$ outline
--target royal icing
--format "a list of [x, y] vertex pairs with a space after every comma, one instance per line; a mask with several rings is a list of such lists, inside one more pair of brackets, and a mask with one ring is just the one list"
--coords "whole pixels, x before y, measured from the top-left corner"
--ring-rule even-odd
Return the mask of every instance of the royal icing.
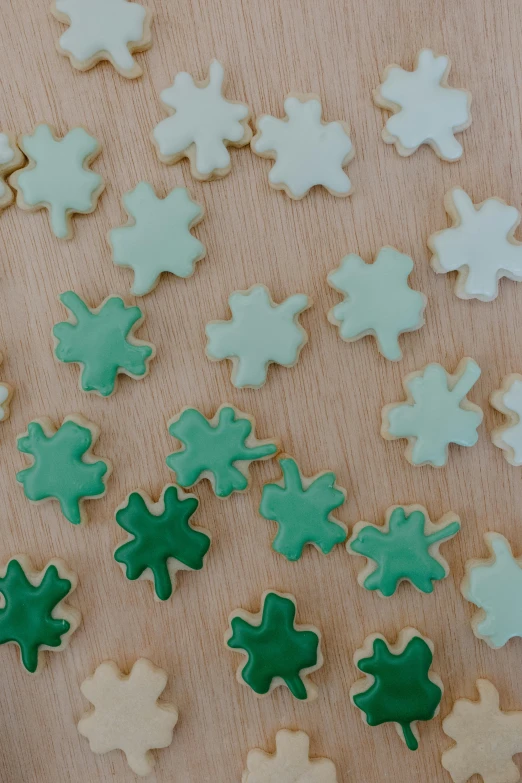
[[71, 320], [56, 324], [52, 330], [55, 341], [55, 355], [58, 360], [65, 363], [77, 363], [81, 365], [80, 388], [86, 392], [95, 392], [104, 397], [111, 395], [115, 390], [118, 374], [125, 374], [136, 380], [144, 377], [148, 372], [148, 364], [155, 354], [155, 346], [136, 339], [134, 333], [140, 326], [143, 320], [143, 314], [139, 307], [127, 307], [120, 297], [109, 297], [96, 309], [89, 308], [81, 298], [71, 290], [60, 295], [60, 300], [72, 315]]
[[21, 208], [33, 211], [45, 208], [49, 210], [52, 232], [60, 239], [72, 238], [71, 214], [76, 213], [87, 214], [93, 212], [104, 186], [103, 177], [87, 168], [101, 150], [99, 143], [82, 128], [78, 127], [68, 132], [62, 139], [58, 139], [50, 126], [43, 124], [37, 126], [33, 134], [20, 137], [20, 147], [29, 159], [29, 165], [12, 175], [9, 181], [18, 192], [18, 204]]
[[409, 374], [403, 382], [407, 397], [407, 402], [387, 404], [383, 409], [381, 435], [388, 440], [407, 438], [408, 447], [405, 453], [407, 459], [415, 466], [427, 464], [437, 467], [443, 466], [447, 463], [449, 443], [470, 447], [478, 441], [477, 429], [483, 418], [482, 409], [467, 400], [466, 396], [478, 379], [481, 372], [477, 364], [470, 358], [464, 358], [452, 376], [439, 364], [431, 364], [420, 371]]
[[343, 169], [355, 155], [345, 122], [323, 122], [322, 117], [322, 107], [319, 99], [316, 95], [290, 96], [284, 101], [285, 119], [279, 119], [266, 114], [257, 120], [257, 133], [251, 142], [252, 150], [258, 155], [276, 160], [269, 173], [269, 182], [275, 189], [283, 189], [292, 199], [302, 199], [312, 187], [321, 185], [334, 195], [347, 197], [352, 191], [352, 184]]
[[389, 360], [401, 360], [402, 354], [398, 339], [400, 334], [420, 329], [424, 323], [423, 315], [427, 300], [424, 294], [411, 289], [408, 284], [408, 278], [413, 269], [413, 260], [391, 247], [383, 247], [372, 264], [366, 264], [358, 255], [350, 254], [343, 259], [339, 268], [328, 275], [328, 284], [347, 297], [327, 314], [330, 322], [337, 326], [343, 340], [354, 341], [371, 334], [376, 338], [379, 351]]
[[512, 466], [522, 466], [522, 375], [512, 374], [504, 378], [501, 389], [493, 392], [490, 398], [491, 405], [496, 409], [508, 417], [508, 422], [492, 431], [491, 436], [493, 443], [499, 448], [505, 451], [504, 457]]
[[252, 462], [272, 458], [280, 449], [274, 440], [258, 440], [255, 435], [255, 419], [229, 405], [223, 405], [218, 410], [213, 419], [208, 419], [194, 408], [186, 408], [168, 424], [170, 434], [182, 443], [182, 448], [166, 458], [167, 466], [175, 473], [177, 483], [184, 487], [191, 487], [206, 477], [211, 483], [217, 497], [225, 498], [234, 492], [245, 491], [249, 485], [249, 467]]
[[432, 50], [424, 49], [419, 54], [413, 71], [406, 71], [396, 64], [386, 67], [382, 84], [374, 92], [375, 103], [379, 106], [393, 112], [393, 116], [388, 119], [382, 134], [384, 141], [389, 144], [395, 144], [397, 151], [403, 156], [412, 155], [422, 144], [429, 144], [441, 158], [451, 162], [459, 159], [464, 150], [453, 134], [462, 131], [471, 125], [471, 94], [463, 89], [451, 88], [446, 84], [451, 65], [448, 56], [435, 56]]
[[297, 363], [300, 352], [308, 340], [307, 334], [298, 321], [298, 316], [312, 304], [305, 294], [297, 294], [290, 297], [280, 304], [274, 303], [267, 288], [261, 284], [244, 291], [237, 291], [231, 294], [228, 301], [232, 316], [231, 321], [213, 321], [206, 325], [207, 342], [206, 353], [211, 360], [218, 361], [225, 359], [231, 359], [233, 366], [231, 381], [235, 387], [260, 388], [266, 381], [268, 368], [271, 363], [276, 363], [286, 367], [292, 367]]
[[309, 752], [310, 738], [304, 731], [291, 731], [283, 729], [277, 732], [275, 740], [276, 748], [275, 754], [271, 755], [258, 748], [251, 750], [247, 757], [247, 769], [243, 772], [242, 783], [297, 783], [336, 783], [337, 779], [335, 766], [332, 761], [326, 758], [309, 758]]
[[378, 726], [392, 721], [398, 733], [410, 750], [417, 750], [419, 741], [418, 721], [429, 721], [438, 713], [443, 691], [443, 687], [439, 677], [430, 671], [433, 655], [433, 644], [412, 627], [401, 630], [396, 644], [390, 645], [382, 635], [374, 634], [366, 638], [363, 648], [356, 651], [354, 661], [358, 669], [366, 676], [356, 682], [350, 692], [351, 702], [363, 712], [366, 723], [370, 726]]
[[97, 459], [91, 450], [95, 444], [99, 434], [99, 428], [93, 423], [78, 415], [66, 417], [58, 430], [47, 417], [30, 422], [26, 433], [17, 438], [18, 451], [30, 455], [32, 465], [16, 474], [16, 479], [23, 487], [26, 497], [33, 502], [40, 502], [52, 498], [58, 500], [63, 514], [71, 523], [77, 525], [86, 520], [87, 516], [82, 506], [85, 499], [98, 498], [104, 495], [106, 490], [106, 483], [111, 471], [111, 463], [106, 459]]
[[313, 626], [300, 626], [295, 624], [296, 604], [295, 596], [268, 591], [262, 595], [260, 612], [256, 615], [239, 609], [229, 616], [230, 625], [225, 637], [225, 643], [230, 649], [242, 651], [248, 658], [237, 670], [237, 678], [240, 683], [248, 686], [259, 696], [264, 696], [280, 685], [286, 685], [295, 698], [301, 700], [311, 700], [316, 698], [317, 690], [314, 684], [308, 679], [308, 675], [322, 666], [323, 661], [320, 645], [320, 632]]
[[324, 554], [328, 554], [335, 545], [345, 541], [347, 533], [346, 526], [333, 517], [332, 512], [343, 504], [346, 498], [346, 491], [337, 485], [335, 474], [328, 471], [309, 478], [302, 475], [296, 462], [291, 457], [283, 456], [278, 459], [284, 477], [278, 482], [266, 484], [263, 489], [259, 513], [267, 520], [275, 521], [278, 526], [278, 532], [272, 543], [272, 548], [292, 562], [302, 557], [304, 547], [310, 543]]
[[69, 57], [73, 66], [80, 70], [87, 70], [102, 60], [109, 60], [122, 75], [131, 78], [141, 75], [142, 71], [132, 56], [131, 52], [145, 51], [151, 44], [150, 22], [152, 14], [143, 6], [127, 0], [55, 0], [51, 10], [58, 20], [70, 25], [69, 29], [60, 37], [57, 50]]
[[78, 732], [88, 739], [92, 752], [102, 754], [118, 749], [124, 751], [129, 767], [138, 775], [144, 776], [152, 771], [154, 760], [151, 750], [168, 747], [172, 741], [173, 730], [178, 720], [178, 712], [173, 704], [157, 700], [167, 685], [168, 674], [146, 659], [140, 658], [134, 664], [129, 674], [125, 676], [113, 661], [105, 661], [98, 666], [94, 673], [81, 684], [81, 693], [95, 706], [78, 721]]
[[439, 553], [440, 545], [457, 534], [460, 529], [460, 523], [457, 516], [451, 512], [435, 524], [430, 521], [426, 509], [421, 506], [414, 505], [405, 507], [397, 506], [389, 508], [386, 512], [385, 524], [381, 526], [362, 521], [355, 525], [347, 547], [349, 553], [367, 558], [367, 565], [358, 577], [359, 584], [371, 591], [376, 590], [382, 596], [388, 597], [394, 594], [401, 581], [408, 581], [423, 593], [432, 593], [434, 581], [444, 579], [449, 574], [449, 566]]
[[466, 574], [461, 587], [464, 598], [480, 608], [471, 621], [474, 634], [493, 648], [503, 647], [512, 637], [522, 636], [522, 558], [515, 559], [508, 541], [500, 533], [485, 533], [484, 537], [491, 554], [490, 558], [486, 560], [477, 559], [466, 562]]
[[197, 179], [206, 180], [227, 175], [232, 167], [228, 146], [242, 147], [250, 141], [252, 133], [248, 121], [251, 114], [247, 105], [224, 98], [222, 92], [224, 77], [224, 68], [218, 61], [214, 60], [210, 66], [208, 80], [202, 83], [195, 82], [190, 74], [183, 72], [176, 74], [173, 86], [162, 91], [160, 98], [165, 107], [173, 116], [161, 121], [155, 128], [152, 135], [161, 161], [170, 165], [187, 156], [190, 160], [192, 175]]
[[503, 276], [518, 282], [522, 281], [522, 244], [514, 240], [514, 233], [520, 221], [520, 214], [517, 209], [496, 198], [490, 198], [476, 207], [463, 189], [455, 188], [448, 193], [445, 200], [446, 210], [453, 221], [453, 226], [433, 234], [428, 240], [428, 245], [433, 254], [431, 265], [436, 272], [442, 274], [458, 271], [455, 292], [460, 299], [475, 298], [486, 302], [494, 300], [498, 294], [498, 282]]
[[143, 491], [134, 491], [116, 511], [115, 516], [117, 524], [129, 533], [128, 540], [114, 550], [114, 559], [121, 564], [129, 580], [146, 579], [153, 582], [155, 598], [166, 601], [176, 588], [176, 573], [181, 570], [201, 570], [212, 540], [207, 530], [192, 527], [190, 519], [197, 509], [199, 502], [195, 496], [186, 494], [174, 485], [168, 485], [163, 490], [157, 504]]
[[450, 774], [455, 783], [464, 783], [475, 775], [481, 775], [485, 783], [517, 783], [520, 779], [520, 772], [512, 757], [522, 751], [522, 711], [503, 712], [500, 708], [499, 693], [493, 684], [485, 679], [478, 679], [476, 685], [479, 695], [479, 701], [460, 699], [456, 701], [451, 712], [442, 723], [443, 731], [456, 743], [442, 754], [441, 761], [442, 765]]
[[57, 559], [50, 560], [41, 572], [35, 571], [29, 558], [23, 554], [10, 559], [6, 566], [0, 569], [0, 593], [3, 599], [3, 605], [0, 609], [0, 645], [14, 643], [19, 647], [21, 661], [27, 672], [36, 673], [43, 663], [40, 652], [45, 650], [61, 651], [68, 645], [70, 638], [81, 622], [81, 615], [79, 611], [65, 603], [65, 599], [77, 588], [77, 576], [69, 571], [63, 560]]
[[195, 272], [195, 264], [205, 256], [205, 246], [191, 234], [191, 229], [203, 219], [204, 209], [192, 199], [186, 188], [175, 188], [163, 199], [158, 198], [152, 186], [145, 182], [140, 182], [135, 189], [123, 195], [123, 202], [130, 219], [127, 225], [113, 229], [108, 236], [113, 249], [113, 260], [116, 265], [132, 269], [134, 273], [134, 282], [130, 293], [141, 296], [153, 290], [159, 282], [162, 273], [168, 272], [182, 278], [190, 277]]

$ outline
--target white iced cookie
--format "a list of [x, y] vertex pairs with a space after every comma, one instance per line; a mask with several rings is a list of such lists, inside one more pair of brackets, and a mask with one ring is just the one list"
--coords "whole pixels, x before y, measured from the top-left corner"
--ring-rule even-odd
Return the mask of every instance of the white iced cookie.
[[129, 675], [124, 676], [113, 661], [102, 662], [93, 674], [82, 683], [81, 692], [94, 705], [94, 709], [84, 715], [78, 723], [78, 732], [89, 740], [91, 750], [95, 753], [102, 754], [118, 749], [123, 751], [132, 770], [138, 775], [144, 776], [152, 771], [154, 760], [149, 750], [168, 747], [171, 743], [173, 730], [179, 715], [173, 704], [157, 701], [166, 686], [168, 677], [166, 672], [142, 657], [136, 661]]
[[265, 114], [256, 121], [257, 132], [251, 143], [252, 150], [259, 156], [276, 160], [269, 173], [269, 182], [272, 187], [285, 191], [288, 196], [294, 199], [302, 199], [313, 186], [322, 186], [335, 196], [348, 196], [353, 190], [350, 180], [343, 169], [355, 155], [347, 124], [342, 122], [323, 122], [322, 117], [322, 106], [318, 96], [311, 94], [304, 95], [290, 94], [283, 103], [287, 117], [280, 119]]
[[304, 731], [291, 731], [282, 729], [276, 733], [276, 753], [271, 755], [258, 748], [251, 750], [247, 757], [247, 769], [243, 772], [242, 783], [336, 783], [337, 779], [335, 766], [332, 761], [326, 758], [309, 759], [309, 750], [310, 738]]
[[514, 373], [506, 376], [503, 380], [501, 389], [494, 391], [490, 397], [490, 403], [494, 408], [508, 417], [508, 422], [492, 431], [491, 438], [494, 445], [505, 451], [505, 458], [512, 466], [522, 466], [522, 375]]
[[461, 590], [466, 600], [478, 606], [479, 610], [473, 617], [471, 621], [474, 634], [493, 648], [503, 647], [512, 637], [522, 636], [522, 558], [514, 559], [509, 541], [499, 533], [487, 532], [484, 537], [491, 554], [488, 560], [474, 559], [466, 563], [466, 575], [462, 583]]
[[252, 133], [249, 123], [250, 111], [247, 105], [226, 99], [223, 95], [224, 69], [215, 59], [210, 66], [208, 79], [202, 82], [195, 82], [190, 74], [182, 71], [176, 75], [173, 86], [161, 91], [160, 99], [171, 116], [159, 123], [152, 132], [152, 140], [157, 149], [159, 159], [166, 164], [174, 164], [185, 157], [189, 158], [192, 176], [199, 180], [210, 180], [227, 175], [232, 168], [228, 146], [241, 147], [249, 143]]
[[229, 306], [232, 312], [232, 319], [228, 321], [213, 321], [206, 325], [207, 340], [206, 355], [213, 361], [231, 359], [233, 365], [232, 376], [232, 384], [239, 388], [260, 388], [266, 381], [268, 368], [271, 363], [276, 363], [286, 367], [293, 367], [297, 363], [300, 352], [308, 340], [308, 335], [298, 321], [299, 314], [311, 306], [311, 300], [304, 294], [297, 294], [290, 297], [280, 304], [274, 304], [269, 291], [264, 285], [256, 285], [245, 291], [235, 291], [229, 298]]
[[503, 712], [500, 708], [498, 691], [488, 679], [479, 679], [476, 684], [479, 695], [479, 701], [460, 699], [456, 701], [451, 712], [444, 720], [442, 725], [445, 733], [456, 743], [443, 753], [441, 759], [442, 766], [448, 771], [455, 783], [464, 783], [475, 775], [480, 775], [486, 783], [517, 783], [520, 779], [520, 772], [512, 757], [522, 751], [522, 711]]
[[395, 146], [401, 156], [409, 156], [425, 143], [431, 146], [439, 157], [450, 162], [458, 160], [464, 150], [453, 134], [462, 131], [471, 125], [471, 95], [467, 90], [448, 87], [447, 80], [451, 65], [448, 56], [436, 56], [430, 49], [424, 49], [418, 55], [414, 70], [409, 72], [394, 63], [384, 70], [382, 84], [373, 92], [375, 104], [394, 113], [388, 120], [382, 133], [384, 141]]
[[[4, 421], [8, 418], [10, 413], [9, 404], [12, 397], [14, 391], [12, 387], [8, 384], [4, 383], [0, 383], [0, 422]], [[2, 363], [3, 359], [1, 352], [0, 355], [0, 364]]]
[[140, 77], [142, 70], [131, 54], [149, 49], [152, 43], [151, 28], [152, 12], [140, 4], [126, 0], [53, 0], [51, 11], [59, 21], [70, 26], [57, 43], [57, 49], [63, 55], [69, 57], [72, 66], [81, 71], [89, 70], [102, 60], [108, 60], [123, 77], [130, 78]]
[[494, 300], [498, 294], [498, 282], [503, 276], [517, 282], [522, 281], [522, 244], [514, 240], [514, 233], [520, 221], [520, 214], [517, 209], [496, 198], [490, 198], [476, 206], [462, 188], [454, 188], [445, 196], [445, 209], [453, 221], [453, 226], [433, 234], [428, 240], [428, 245], [433, 254], [431, 265], [435, 272], [444, 274], [458, 270], [455, 292], [460, 299], [475, 298], [485, 302]]
[[16, 144], [14, 135], [6, 133], [0, 133], [0, 212], [14, 201], [14, 196], [13, 192], [7, 184], [5, 180], [8, 175], [23, 165], [25, 159], [23, 154]]

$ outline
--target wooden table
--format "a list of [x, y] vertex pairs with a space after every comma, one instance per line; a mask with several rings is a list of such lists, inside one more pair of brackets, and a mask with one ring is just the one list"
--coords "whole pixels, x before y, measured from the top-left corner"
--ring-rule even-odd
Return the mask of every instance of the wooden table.
[[[282, 727], [305, 729], [312, 737], [312, 753], [334, 759], [341, 783], [450, 781], [440, 765], [440, 752], [451, 743], [441, 730], [441, 716], [422, 726], [419, 752], [409, 753], [391, 726], [369, 729], [349, 701], [349, 688], [358, 675], [351, 658], [367, 634], [378, 630], [392, 640], [404, 625], [413, 625], [435, 641], [434, 667], [446, 685], [440, 716], [446, 715], [456, 697], [476, 698], [474, 680], [486, 675], [498, 686], [505, 709], [522, 708], [519, 640], [496, 652], [474, 638], [469, 622], [473, 610], [458, 591], [466, 559], [487, 556], [481, 534], [490, 529], [504, 533], [522, 553], [522, 477], [492, 444], [488, 433], [502, 418], [488, 406], [488, 396], [507, 372], [522, 371], [522, 286], [504, 280], [495, 303], [457, 300], [452, 277], [436, 277], [428, 264], [427, 236], [448, 224], [442, 201], [448, 188], [461, 184], [477, 203], [494, 194], [522, 208], [521, 17], [519, 0], [436, 0], [432, 2], [299, 0], [226, 1], [148, 0], [155, 13], [153, 49], [139, 57], [145, 76], [135, 81], [124, 80], [107, 63], [79, 74], [53, 48], [63, 28], [48, 12], [48, 0], [4, 0], [0, 31], [1, 129], [28, 133], [39, 120], [53, 123], [61, 134], [82, 123], [105, 145], [94, 168], [106, 178], [107, 188], [94, 215], [74, 219], [75, 239], [63, 243], [50, 234], [46, 213], [26, 214], [13, 206], [0, 217], [0, 348], [6, 354], [0, 377], [16, 387], [10, 420], [1, 426], [1, 562], [22, 551], [39, 566], [59, 555], [79, 574], [80, 584], [71, 601], [83, 611], [83, 623], [64, 654], [46, 653], [47, 666], [36, 678], [24, 673], [14, 646], [1, 648], [0, 779], [5, 783], [56, 783], [133, 780], [121, 752], [95, 757], [75, 726], [87, 706], [78, 685], [105, 658], [125, 668], [144, 655], [170, 672], [167, 696], [181, 711], [172, 746], [159, 752], [151, 782], [228, 783], [239, 780], [249, 748], [273, 749], [275, 732]], [[203, 572], [181, 575], [177, 593], [166, 603], [153, 602], [151, 584], [127, 582], [111, 554], [124, 535], [113, 520], [113, 511], [129, 492], [139, 487], [156, 496], [172, 477], [164, 462], [174, 445], [165, 422], [187, 404], [210, 414], [225, 400], [256, 416], [259, 437], [276, 435], [308, 476], [325, 468], [335, 471], [349, 498], [338, 515], [349, 525], [361, 519], [379, 522], [391, 504], [419, 502], [437, 519], [451, 509], [462, 517], [462, 533], [444, 548], [452, 574], [428, 596], [405, 585], [388, 601], [364, 590], [356, 583], [360, 563], [339, 546], [328, 558], [309, 548], [298, 563], [289, 563], [269, 548], [275, 527], [257, 514], [262, 484], [280, 474], [274, 461], [254, 466], [251, 492], [220, 502], [205, 483], [198, 485], [199, 523], [213, 532], [212, 550]], [[233, 151], [233, 173], [220, 182], [198, 183], [191, 178], [186, 162], [169, 168], [158, 162], [148, 134], [164, 114], [158, 95], [180, 69], [203, 79], [214, 56], [226, 66], [229, 96], [249, 103], [255, 116], [267, 112], [281, 117], [284, 97], [290, 91], [319, 93], [328, 120], [345, 119], [350, 125], [357, 155], [348, 170], [357, 190], [349, 199], [337, 199], [319, 190], [297, 203], [268, 187], [269, 163], [244, 150]], [[140, 336], [158, 346], [149, 378], [139, 383], [124, 378], [115, 397], [107, 400], [84, 394], [78, 388], [78, 367], [56, 364], [52, 354], [51, 326], [66, 316], [57, 294], [71, 288], [95, 306], [110, 293], [128, 295], [132, 273], [113, 266], [106, 233], [126, 220], [120, 196], [145, 178], [163, 195], [177, 185], [186, 185], [208, 213], [196, 232], [209, 251], [191, 280], [167, 278], [140, 302], [147, 314]], [[373, 105], [370, 95], [387, 63], [398, 62], [408, 69], [423, 45], [451, 56], [451, 84], [472, 90], [474, 123], [461, 137], [465, 150], [461, 163], [443, 164], [428, 147], [406, 160], [380, 140], [385, 114]], [[402, 376], [434, 360], [453, 370], [464, 355], [473, 356], [484, 371], [470, 398], [486, 412], [477, 447], [452, 450], [446, 469], [412, 468], [403, 457], [404, 442], [386, 443], [379, 434], [381, 406], [402, 397]], [[338, 298], [325, 279], [348, 251], [370, 260], [385, 243], [398, 247], [416, 260], [411, 284], [428, 295], [427, 326], [403, 338], [404, 360], [396, 365], [382, 359], [370, 338], [349, 346], [325, 317]], [[235, 681], [239, 656], [223, 648], [228, 613], [239, 606], [257, 612], [262, 591], [270, 587], [296, 594], [299, 621], [318, 625], [324, 634], [325, 666], [312, 677], [319, 687], [318, 701], [301, 705], [283, 688], [261, 701]], [[228, 317], [227, 296], [258, 282], [268, 285], [276, 301], [301, 290], [313, 296], [314, 306], [301, 319], [311, 338], [295, 369], [272, 368], [265, 388], [240, 392], [230, 384], [230, 364], [211, 364], [204, 356], [206, 321]], [[115, 463], [106, 497], [88, 504], [89, 524], [79, 530], [62, 518], [56, 503], [31, 506], [14, 477], [25, 463], [14, 442], [32, 418], [46, 414], [55, 421], [79, 411], [102, 427], [97, 452]]]

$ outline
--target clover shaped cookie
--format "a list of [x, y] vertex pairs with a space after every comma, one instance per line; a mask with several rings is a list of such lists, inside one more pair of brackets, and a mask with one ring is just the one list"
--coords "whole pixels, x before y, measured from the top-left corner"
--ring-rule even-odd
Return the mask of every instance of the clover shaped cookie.
[[304, 731], [291, 731], [283, 729], [277, 732], [275, 740], [276, 748], [275, 754], [271, 755], [258, 748], [251, 750], [247, 757], [247, 768], [243, 774], [242, 783], [302, 783], [336, 783], [337, 779], [335, 765], [328, 758], [309, 758], [309, 752], [310, 738]]
[[9, 133], [0, 133], [0, 212], [11, 204], [14, 200], [14, 196], [12, 191], [5, 181], [6, 177], [23, 165], [24, 161], [24, 155], [18, 147], [14, 135]]
[[493, 430], [491, 434], [491, 438], [494, 445], [503, 450], [505, 458], [510, 465], [517, 466], [522, 466], [522, 375], [514, 373], [503, 378], [501, 389], [494, 391], [489, 398], [492, 406], [507, 417], [507, 423]]

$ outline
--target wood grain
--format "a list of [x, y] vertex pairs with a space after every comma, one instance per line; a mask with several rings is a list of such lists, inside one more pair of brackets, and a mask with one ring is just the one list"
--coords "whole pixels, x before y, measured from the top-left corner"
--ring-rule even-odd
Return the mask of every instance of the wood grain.
[[[440, 722], [456, 697], [475, 697], [474, 680], [488, 676], [500, 690], [504, 708], [521, 708], [520, 639], [495, 652], [474, 638], [469, 622], [473, 610], [458, 592], [466, 558], [486, 556], [482, 532], [495, 529], [509, 538], [517, 554], [522, 552], [522, 473], [508, 465], [488, 434], [503, 418], [488, 405], [488, 396], [507, 372], [522, 372], [522, 286], [503, 280], [499, 298], [491, 304], [456, 299], [451, 277], [435, 276], [428, 264], [427, 236], [448, 224], [442, 201], [448, 188], [461, 184], [477, 203], [494, 194], [522, 208], [521, 19], [519, 0], [356, 0], [147, 0], [154, 11], [153, 49], [139, 56], [145, 75], [136, 81], [125, 81], [107, 63], [80, 74], [54, 48], [63, 27], [48, 12], [48, 0], [3, 0], [0, 31], [0, 129], [27, 133], [38, 120], [52, 123], [61, 134], [80, 123], [104, 143], [94, 168], [106, 178], [107, 188], [94, 215], [74, 219], [75, 239], [64, 243], [51, 236], [46, 213], [27, 214], [12, 206], [0, 218], [0, 347], [5, 356], [0, 377], [15, 386], [11, 419], [0, 427], [1, 561], [23, 551], [39, 566], [59, 555], [80, 575], [74, 602], [85, 618], [66, 653], [48, 655], [48, 666], [34, 679], [22, 671], [15, 647], [1, 647], [0, 779], [5, 783], [56, 783], [133, 780], [121, 753], [95, 757], [74, 726], [87, 705], [78, 684], [106, 657], [129, 668], [137, 657], [147, 656], [170, 673], [168, 696], [180, 708], [180, 718], [171, 747], [158, 753], [152, 782], [227, 783], [239, 781], [248, 749], [257, 745], [269, 750], [279, 727], [301, 728], [312, 734], [312, 752], [335, 760], [341, 783], [449, 781], [438, 760], [448, 743]], [[388, 601], [364, 591], [357, 583], [358, 561], [339, 546], [328, 558], [309, 548], [300, 562], [288, 563], [269, 548], [274, 528], [257, 514], [262, 483], [279, 475], [274, 462], [254, 466], [251, 492], [220, 503], [206, 484], [198, 485], [199, 523], [213, 532], [212, 550], [202, 573], [180, 575], [178, 592], [165, 604], [154, 603], [149, 582], [128, 583], [112, 558], [113, 547], [125, 537], [113, 521], [113, 511], [127, 493], [139, 487], [156, 496], [172, 477], [164, 462], [173, 445], [165, 422], [188, 403], [209, 415], [225, 400], [256, 416], [259, 437], [277, 436], [308, 475], [331, 468], [349, 496], [339, 515], [350, 526], [359, 520], [381, 521], [386, 507], [398, 503], [424, 503], [433, 520], [452, 509], [464, 521], [461, 535], [444, 547], [452, 575], [428, 597], [405, 585]], [[249, 102], [255, 116], [268, 111], [282, 117], [284, 96], [291, 91], [319, 93], [328, 119], [348, 120], [357, 154], [348, 170], [356, 191], [346, 200], [316, 191], [297, 204], [268, 186], [269, 163], [245, 149], [232, 151], [233, 171], [224, 181], [200, 184], [191, 178], [186, 161], [170, 168], [158, 162], [148, 134], [164, 115], [158, 95], [180, 69], [203, 79], [214, 56], [226, 66], [229, 97]], [[77, 368], [54, 362], [50, 328], [67, 315], [56, 297], [69, 287], [96, 306], [110, 293], [128, 294], [132, 273], [113, 266], [106, 231], [126, 221], [120, 197], [144, 178], [165, 195], [173, 186], [186, 184], [207, 214], [195, 232], [208, 249], [191, 280], [166, 279], [142, 301], [147, 317], [139, 336], [158, 346], [149, 378], [139, 383], [123, 377], [115, 397], [105, 401], [79, 392]], [[440, 718], [422, 726], [419, 752], [409, 753], [391, 726], [369, 729], [349, 701], [349, 688], [357, 675], [351, 657], [368, 633], [379, 631], [391, 638], [410, 623], [435, 641], [435, 669], [446, 685]], [[466, 152], [459, 164], [442, 163], [428, 147], [405, 160], [380, 140], [385, 114], [373, 105], [370, 94], [390, 61], [409, 67], [423, 45], [451, 55], [450, 83], [473, 92], [473, 124], [461, 137]], [[470, 397], [486, 411], [477, 447], [452, 450], [446, 469], [412, 468], [403, 457], [404, 442], [386, 443], [379, 434], [381, 405], [402, 397], [402, 376], [436, 360], [452, 371], [465, 354], [474, 357], [484, 372]], [[237, 684], [234, 673], [240, 659], [222, 645], [229, 612], [239, 607], [257, 612], [262, 591], [270, 587], [296, 594], [299, 622], [317, 624], [324, 634], [325, 666], [313, 676], [320, 692], [317, 702], [300, 705], [281, 689], [262, 701]], [[428, 294], [427, 326], [403, 338], [404, 358], [398, 365], [384, 361], [371, 339], [345, 345], [325, 315], [338, 298], [325, 279], [348, 251], [372, 259], [383, 244], [391, 244], [415, 258], [412, 285]], [[209, 363], [204, 354], [206, 321], [228, 317], [227, 294], [259, 282], [268, 285], [276, 301], [300, 290], [313, 296], [315, 306], [300, 319], [311, 336], [295, 369], [272, 368], [265, 388], [240, 392], [230, 384], [230, 365]], [[78, 411], [102, 427], [97, 452], [113, 461], [114, 470], [105, 499], [88, 503], [89, 524], [80, 530], [67, 523], [54, 503], [33, 507], [14, 480], [25, 459], [16, 451], [15, 438], [35, 416], [48, 415], [56, 422]]]

